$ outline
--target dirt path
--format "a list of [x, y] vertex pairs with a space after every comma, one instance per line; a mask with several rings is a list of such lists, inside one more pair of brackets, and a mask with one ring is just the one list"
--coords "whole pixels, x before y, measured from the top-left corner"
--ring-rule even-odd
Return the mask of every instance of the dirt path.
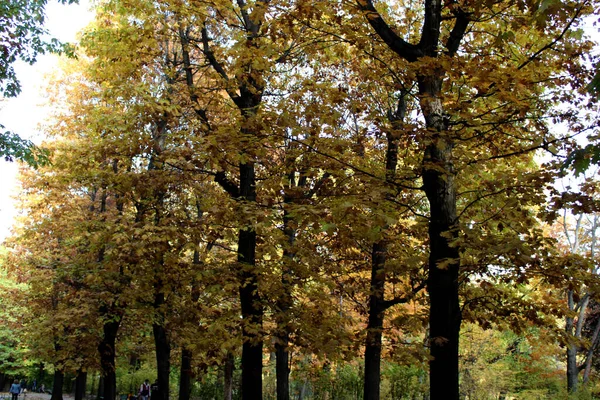
[[[51, 396], [50, 394], [40, 393], [28, 393], [19, 395], [19, 400], [49, 400]], [[11, 394], [7, 392], [0, 392], [0, 400], [11, 400]], [[73, 399], [73, 395], [65, 394], [63, 396], [63, 400], [69, 400]]]

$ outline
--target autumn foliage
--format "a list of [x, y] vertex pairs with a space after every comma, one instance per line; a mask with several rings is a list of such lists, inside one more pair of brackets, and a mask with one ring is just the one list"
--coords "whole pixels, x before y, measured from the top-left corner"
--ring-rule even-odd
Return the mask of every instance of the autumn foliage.
[[[554, 183], [562, 173], [562, 157], [574, 148], [576, 135], [593, 129], [585, 88], [594, 74], [585, 59], [593, 44], [582, 32], [582, 21], [599, 8], [595, 2], [566, 1], [305, 1], [277, 0], [188, 2], [111, 0], [98, 3], [95, 21], [82, 33], [76, 59], [66, 60], [48, 90], [56, 111], [45, 130], [51, 163], [35, 171], [23, 170], [22, 218], [7, 258], [11, 276], [28, 285], [15, 304], [26, 304], [27, 316], [20, 328], [34, 356], [63, 373], [102, 372], [104, 398], [117, 396], [119, 356], [154, 366], [159, 389], [152, 397], [189, 399], [195, 387], [207, 387], [213, 370], [223, 370], [222, 396], [246, 399], [361, 396], [365, 399], [396, 398], [428, 392], [433, 400], [479, 396], [482, 381], [496, 395], [543, 392], [513, 369], [553, 379], [559, 374], [550, 360], [559, 356], [559, 345], [594, 349], [584, 338], [562, 330], [560, 319], [584, 321], [569, 304], [576, 298], [595, 299], [597, 287], [595, 252], [566, 255], [554, 221], [561, 210], [572, 209], [564, 215], [592, 215], [594, 207], [576, 211], [578, 195], [560, 197]], [[241, 384], [234, 382], [235, 360], [239, 360]], [[592, 205], [595, 193], [590, 179], [587, 198]], [[180, 381], [172, 383], [171, 372], [177, 364]]]

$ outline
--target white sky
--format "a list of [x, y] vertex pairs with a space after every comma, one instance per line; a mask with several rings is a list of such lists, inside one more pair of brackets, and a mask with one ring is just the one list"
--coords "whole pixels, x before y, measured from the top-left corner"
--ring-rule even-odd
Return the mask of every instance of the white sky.
[[[22, 92], [18, 97], [0, 101], [0, 121], [7, 129], [17, 133], [22, 137], [35, 141], [40, 139], [36, 133], [38, 125], [43, 122], [47, 114], [44, 104], [43, 84], [45, 75], [57, 67], [59, 57], [52, 55], [39, 56], [38, 62], [31, 66], [22, 62], [17, 62], [15, 68], [22, 87]], [[46, 8], [46, 27], [50, 32], [52, 36], [64, 42], [74, 42], [78, 32], [86, 26], [93, 18], [93, 14], [89, 11], [90, 5], [90, 0], [80, 0], [80, 4], [63, 5], [54, 0], [50, 0]], [[0, 158], [0, 243], [8, 236], [15, 214], [14, 202], [13, 197], [18, 195], [17, 175], [18, 163], [9, 163]]]

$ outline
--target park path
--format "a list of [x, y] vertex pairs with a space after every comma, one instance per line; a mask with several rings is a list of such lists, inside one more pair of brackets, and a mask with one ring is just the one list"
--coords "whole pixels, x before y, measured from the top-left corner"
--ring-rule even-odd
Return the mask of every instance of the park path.
[[[48, 400], [51, 398], [51, 394], [40, 393], [28, 393], [19, 395], [19, 400]], [[3, 399], [10, 400], [11, 398], [11, 394], [7, 392], [0, 392], [0, 400], [5, 400]], [[74, 396], [67, 394], [63, 394], [63, 400], [72, 400]]]

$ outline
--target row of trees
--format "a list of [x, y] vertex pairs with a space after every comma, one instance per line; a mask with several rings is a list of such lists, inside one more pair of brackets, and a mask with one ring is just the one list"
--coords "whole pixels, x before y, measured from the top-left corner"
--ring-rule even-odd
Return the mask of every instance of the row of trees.
[[[193, 366], [229, 363], [241, 347], [242, 398], [261, 399], [265, 345], [276, 354], [277, 399], [289, 399], [290, 350], [335, 362], [364, 350], [364, 399], [380, 399], [381, 358], [406, 352], [429, 364], [430, 399], [459, 399], [459, 333], [463, 320], [523, 332], [533, 323], [541, 329], [557, 326], [556, 316], [566, 316], [569, 352], [581, 345], [568, 329], [584, 319], [583, 312], [595, 289], [593, 258], [563, 257], [540, 221], [551, 221], [575, 196], [566, 192], [545, 205], [561, 167], [555, 159], [542, 165], [534, 157], [565, 154], [574, 147], [573, 138], [596, 124], [583, 89], [593, 76], [586, 63], [592, 44], [581, 35], [580, 21], [599, 7], [592, 1], [528, 1], [322, 2], [218, 0], [196, 3], [173, 1], [105, 1], [98, 6], [96, 20], [82, 36], [77, 60], [67, 62], [52, 91], [58, 112], [47, 130], [52, 164], [38, 171], [23, 171], [23, 225], [13, 241], [10, 265], [21, 280], [28, 283], [26, 331], [35, 354], [56, 366], [58, 388], [63, 371], [103, 370], [105, 398], [116, 396], [115, 358], [118, 338], [153, 332], [159, 388], [168, 388], [174, 345], [181, 356], [180, 400], [189, 398]], [[549, 299], [568, 285], [569, 313]], [[577, 201], [578, 213], [594, 210], [593, 193]]]

